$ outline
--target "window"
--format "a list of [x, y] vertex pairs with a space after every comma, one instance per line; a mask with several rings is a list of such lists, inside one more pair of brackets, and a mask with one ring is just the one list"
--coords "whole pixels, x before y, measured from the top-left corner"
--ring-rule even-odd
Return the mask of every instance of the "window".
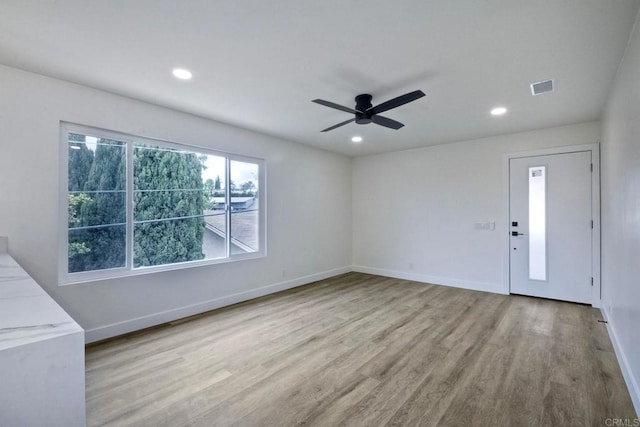
[[172, 143], [68, 124], [61, 124], [61, 156], [63, 165], [61, 169], [60, 282], [64, 284], [116, 277], [264, 256], [265, 238], [264, 161]]

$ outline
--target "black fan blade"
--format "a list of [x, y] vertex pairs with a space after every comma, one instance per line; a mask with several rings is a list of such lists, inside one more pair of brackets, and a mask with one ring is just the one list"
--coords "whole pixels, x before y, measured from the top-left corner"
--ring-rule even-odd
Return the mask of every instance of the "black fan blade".
[[353, 118], [348, 120], [337, 124], [321, 131], [322, 132], [326, 132], [337, 128], [352, 122], [355, 121], [355, 118]]
[[371, 115], [371, 120], [375, 123], [379, 125], [397, 130], [404, 126], [404, 124], [386, 117], [377, 115], [373, 115], [372, 117]]
[[366, 111], [372, 114], [376, 114], [381, 113], [400, 106], [416, 100], [426, 95], [420, 90], [414, 91], [397, 97], [382, 103]]
[[357, 111], [356, 110], [346, 107], [327, 101], [319, 99], [314, 99], [316, 100], [312, 100], [312, 102], [317, 103], [324, 106], [351, 113], [355, 114], [359, 111]]

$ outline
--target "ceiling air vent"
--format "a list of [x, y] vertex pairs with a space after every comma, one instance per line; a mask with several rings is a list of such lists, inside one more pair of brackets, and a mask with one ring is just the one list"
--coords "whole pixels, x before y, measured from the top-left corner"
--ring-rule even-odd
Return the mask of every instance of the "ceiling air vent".
[[546, 80], [541, 82], [531, 83], [530, 86], [532, 95], [535, 96], [539, 95], [544, 93], [553, 91], [553, 80]]

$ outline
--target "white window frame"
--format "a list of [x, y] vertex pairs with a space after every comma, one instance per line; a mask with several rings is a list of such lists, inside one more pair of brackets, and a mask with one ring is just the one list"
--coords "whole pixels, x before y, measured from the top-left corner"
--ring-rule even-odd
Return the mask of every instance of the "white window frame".
[[[66, 122], [60, 122], [59, 156], [60, 168], [59, 179], [58, 264], [58, 285], [67, 285], [167, 271], [266, 257], [266, 164], [263, 159], [229, 153], [204, 147], [133, 135]], [[133, 146], [140, 143], [197, 152], [225, 158], [226, 168], [225, 172], [226, 194], [226, 257], [182, 262], [155, 266], [133, 267], [133, 166]], [[126, 143], [127, 156], [126, 181], [126, 259], [124, 267], [73, 273], [68, 272], [68, 133], [74, 133], [121, 141]], [[258, 251], [232, 255], [230, 250], [231, 240], [230, 230], [232, 214], [230, 200], [231, 194], [230, 185], [230, 161], [237, 161], [256, 164], [259, 168], [258, 181], [259, 188], [258, 207], [259, 211], [258, 220], [259, 231], [258, 236]]]

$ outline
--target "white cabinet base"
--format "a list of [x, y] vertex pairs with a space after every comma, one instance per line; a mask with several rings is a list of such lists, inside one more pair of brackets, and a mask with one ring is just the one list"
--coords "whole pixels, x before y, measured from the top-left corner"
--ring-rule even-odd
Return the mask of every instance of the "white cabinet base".
[[[7, 253], [2, 253], [0, 248], [0, 426], [15, 427], [45, 426], [50, 427], [81, 427], [86, 425], [85, 394], [84, 331]], [[0, 245], [6, 246], [6, 238]]]

